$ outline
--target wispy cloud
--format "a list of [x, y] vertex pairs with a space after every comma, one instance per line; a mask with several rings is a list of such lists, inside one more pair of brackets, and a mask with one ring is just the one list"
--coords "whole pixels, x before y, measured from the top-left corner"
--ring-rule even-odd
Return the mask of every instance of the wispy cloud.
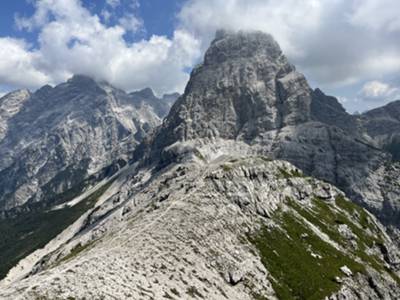
[[113, 8], [115, 8], [121, 4], [120, 0], [106, 0], [106, 4]]
[[370, 81], [364, 84], [359, 94], [362, 99], [366, 101], [386, 101], [384, 102], [400, 99], [400, 89], [392, 86], [386, 83], [375, 80], [376, 81]]

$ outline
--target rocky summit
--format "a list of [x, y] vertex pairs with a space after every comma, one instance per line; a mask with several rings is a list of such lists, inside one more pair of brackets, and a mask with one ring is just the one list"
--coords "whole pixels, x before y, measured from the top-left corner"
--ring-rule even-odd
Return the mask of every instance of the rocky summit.
[[[181, 150], [186, 153], [187, 149], [182, 149], [183, 142], [188, 141], [211, 144], [218, 140], [242, 141], [251, 152], [289, 161], [309, 175], [329, 182], [344, 190], [352, 199], [375, 213], [384, 223], [397, 225], [399, 217], [400, 191], [398, 182], [385, 187], [370, 176], [384, 178], [394, 170], [388, 167], [396, 164], [398, 148], [397, 142], [399, 121], [395, 110], [384, 108], [368, 112], [360, 116], [351, 115], [346, 112], [336, 98], [327, 96], [319, 89], [312, 90], [303, 75], [290, 64], [272, 37], [262, 33], [245, 33], [231, 34], [225, 31], [220, 31], [206, 53], [204, 62], [194, 70], [184, 94], [175, 105], [154, 138], [148, 141], [147, 150], [143, 150], [143, 144], [137, 151], [139, 156], [148, 153], [150, 163], [159, 160], [161, 164], [168, 163], [178, 157]], [[398, 106], [397, 102], [390, 105]]]
[[[304, 76], [289, 63], [272, 36], [259, 32], [239, 32], [219, 31], [205, 55], [204, 62], [193, 70], [184, 94], [179, 97], [162, 123], [135, 142], [124, 157], [129, 164], [96, 181], [64, 205], [54, 205], [39, 215], [60, 229], [43, 239], [43, 231], [33, 230], [37, 247], [3, 270], [4, 278], [0, 283], [0, 299], [318, 299], [400, 299], [400, 258], [398, 226], [400, 191], [397, 139], [398, 118], [392, 107], [379, 109], [357, 116], [349, 115], [335, 98], [310, 88]], [[138, 107], [152, 107], [155, 114], [165, 112], [164, 104], [149, 89], [127, 94], [84, 78], [73, 90], [104, 95], [96, 101], [108, 103], [109, 95]], [[9, 121], [22, 112], [33, 96], [22, 91], [20, 96], [6, 96], [10, 108], [1, 122], [6, 142], [13, 123]], [[121, 140], [115, 139], [116, 152], [136, 135], [137, 130], [133, 130]], [[70, 218], [61, 224], [59, 213]], [[53, 88], [45, 88], [43, 94], [54, 93]], [[65, 85], [55, 88], [64, 91]], [[94, 115], [88, 109], [87, 117]], [[66, 96], [63, 102], [72, 101]], [[96, 116], [104, 118], [100, 111]], [[83, 169], [91, 170], [90, 164]]]

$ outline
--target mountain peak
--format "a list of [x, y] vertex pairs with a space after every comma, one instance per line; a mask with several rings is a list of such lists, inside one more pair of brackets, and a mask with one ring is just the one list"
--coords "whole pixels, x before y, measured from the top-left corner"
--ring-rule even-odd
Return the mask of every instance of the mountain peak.
[[138, 109], [144, 104], [150, 105], [154, 111], [160, 118], [164, 118], [168, 113], [172, 104], [177, 99], [179, 95], [175, 95], [173, 94], [165, 96], [161, 99], [156, 96], [151, 88], [148, 87], [141, 90], [135, 91], [130, 93], [129, 95], [131, 99]]
[[163, 101], [170, 104], [171, 106], [180, 96], [180, 94], [176, 92], [174, 93], [168, 93], [163, 95], [162, 97], [162, 101]]
[[24, 98], [29, 97], [31, 93], [30, 92], [28, 89], [19, 89], [10, 92], [0, 97], [0, 99], [5, 98], [13, 97], [18, 98]]
[[289, 125], [295, 125], [306, 122], [310, 119], [311, 90], [304, 76], [296, 71], [283, 54], [280, 48], [271, 35], [260, 32], [234, 32], [218, 31], [215, 39], [206, 53], [204, 62], [192, 72], [191, 77], [184, 94], [173, 108], [160, 132], [154, 147], [160, 150], [179, 141], [199, 139], [211, 139], [218, 138], [251, 142], [264, 136], [268, 131], [277, 130]]
[[384, 106], [369, 110], [362, 115], [364, 115], [372, 117], [391, 117], [395, 119], [399, 119], [400, 105], [400, 100], [396, 100], [391, 102], [390, 102], [385, 105]]
[[53, 89], [53, 87], [47, 84], [36, 90], [34, 94], [37, 96], [42, 97], [46, 97]]
[[140, 96], [146, 99], [151, 99], [156, 97], [153, 91], [150, 87], [149, 87], [144, 88], [144, 89], [133, 92], [132, 94], [134, 94], [138, 96]]
[[247, 57], [260, 56], [272, 60], [278, 59], [283, 54], [278, 44], [271, 35], [260, 31], [236, 31], [238, 32], [223, 30], [218, 30], [212, 43], [205, 56], [205, 65], [209, 64], [220, 63], [226, 60], [242, 58], [243, 59]]
[[67, 83], [82, 85], [97, 85], [97, 82], [91, 77], [86, 75], [80, 74], [74, 74], [71, 78], [67, 80]]
[[86, 75], [76, 74], [71, 77], [71, 78], [67, 80], [67, 84], [71, 85], [72, 87], [81, 91], [87, 92], [90, 93], [105, 93], [105, 92], [100, 86], [96, 80]]

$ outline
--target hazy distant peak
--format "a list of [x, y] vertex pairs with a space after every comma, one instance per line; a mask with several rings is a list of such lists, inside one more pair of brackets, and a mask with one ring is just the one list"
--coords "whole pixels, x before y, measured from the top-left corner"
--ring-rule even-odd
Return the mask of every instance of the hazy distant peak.
[[147, 87], [141, 90], [135, 91], [130, 94], [133, 94], [139, 96], [140, 96], [147, 99], [151, 98], [155, 98], [156, 97], [153, 91], [150, 87]]

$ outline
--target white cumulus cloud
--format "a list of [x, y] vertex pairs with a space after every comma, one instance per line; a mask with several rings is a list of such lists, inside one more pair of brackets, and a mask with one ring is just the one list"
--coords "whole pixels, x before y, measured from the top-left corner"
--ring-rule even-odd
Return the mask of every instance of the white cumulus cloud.
[[367, 103], [361, 99], [358, 90], [364, 83], [376, 80], [389, 78], [394, 82], [400, 82], [400, 15], [400, 2], [396, 0], [254, 0], [188, 0], [178, 15], [180, 25], [202, 41], [202, 50], [208, 45], [216, 29], [223, 28], [234, 30], [259, 30], [270, 33], [274, 36], [291, 62], [295, 64], [301, 72], [304, 72], [311, 83], [346, 99], [345, 106], [352, 111], [383, 104], [384, 100]]
[[[82, 5], [81, 0], [38, 0], [34, 2], [35, 12], [31, 17], [16, 17], [16, 24], [22, 30], [35, 30], [39, 32], [37, 48], [33, 48], [23, 41], [7, 37], [1, 38], [0, 75], [0, 85], [37, 86], [44, 82], [58, 83], [75, 73], [86, 74], [128, 90], [151, 86], [159, 93], [176, 90], [182, 91], [188, 77], [186, 70], [200, 61], [202, 55], [212, 39], [216, 30], [222, 28], [234, 30], [259, 30], [273, 34], [289, 58], [308, 78], [312, 83], [347, 98], [346, 106], [361, 95], [356, 93], [364, 83], [391, 78], [391, 83], [400, 82], [400, 16], [400, 1], [394, 0], [186, 0], [177, 13], [173, 37], [155, 36], [133, 43], [127, 42], [126, 37], [145, 32], [144, 23], [138, 14], [139, 0], [108, 0], [99, 16], [92, 13]], [[353, 90], [353, 95], [339, 92]]]
[[319, 1], [313, 0], [289, 0], [285, 1], [277, 0], [255, 0], [251, 1], [235, 0], [189, 0], [183, 7], [178, 16], [182, 26], [205, 40], [205, 45], [208, 45], [209, 40], [213, 37], [215, 31], [221, 28], [233, 30], [259, 30], [273, 34], [276, 39], [287, 52], [294, 55], [298, 55], [302, 54], [303, 50], [291, 41], [301, 32], [312, 32], [319, 27], [324, 7]]
[[386, 83], [378, 81], [374, 80], [376, 81], [372, 81], [365, 83], [360, 92], [361, 97], [366, 100], [375, 100], [382, 101], [391, 100], [395, 100], [396, 96], [400, 98], [400, 89], [392, 86]]
[[119, 19], [119, 25], [125, 29], [127, 31], [133, 32], [133, 33], [138, 31], [139, 30], [143, 27], [143, 21], [139, 18], [137, 17], [133, 14], [127, 14]]
[[15, 86], [36, 87], [44, 84], [50, 80], [49, 76], [47, 76], [45, 72], [42, 72], [37, 68], [36, 63], [41, 54], [30, 50], [27, 44], [22, 40], [10, 38], [0, 38], [0, 83], [4, 85]]
[[217, 28], [228, 28], [234, 30], [261, 30], [272, 34], [292, 61], [314, 81], [323, 86], [337, 87], [349, 85], [400, 72], [400, 36], [398, 30], [400, 2], [395, 0], [255, 0], [251, 1], [237, 0], [189, 0], [178, 15], [182, 26], [203, 40], [206, 46]]
[[[35, 12], [33, 16], [26, 18], [17, 17], [17, 23], [21, 29], [38, 30], [38, 47], [31, 49], [24, 41], [7, 38], [0, 38], [0, 84], [18, 87], [38, 87], [46, 83], [51, 83], [55, 84], [65, 80], [74, 74], [83, 74], [91, 76], [99, 80], [105, 80], [123, 89], [130, 90], [141, 88], [150, 85], [159, 93], [175, 91], [182, 91], [188, 79], [187, 68], [193, 65], [200, 55], [198, 41], [184, 29], [177, 29], [171, 38], [154, 35], [147, 39], [132, 43], [127, 42], [124, 37], [125, 33], [136, 31], [141, 25], [134, 15], [129, 13], [122, 17], [117, 25], [109, 26], [102, 22], [99, 16], [90, 13], [79, 0], [40, 0], [35, 2]], [[130, 7], [133, 9], [138, 7], [138, 1], [130, 1]], [[109, 6], [116, 6], [120, 1], [109, 1]]]

